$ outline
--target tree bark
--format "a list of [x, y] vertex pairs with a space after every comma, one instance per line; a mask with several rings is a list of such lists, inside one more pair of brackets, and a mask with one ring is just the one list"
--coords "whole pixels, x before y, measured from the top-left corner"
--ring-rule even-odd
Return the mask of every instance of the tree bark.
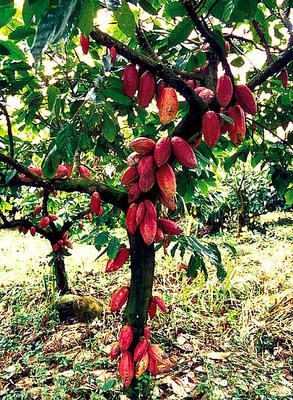
[[64, 260], [58, 258], [57, 257], [54, 263], [54, 271], [56, 282], [56, 289], [59, 291], [60, 295], [63, 295], [70, 292], [67, 275], [65, 269], [65, 265]]

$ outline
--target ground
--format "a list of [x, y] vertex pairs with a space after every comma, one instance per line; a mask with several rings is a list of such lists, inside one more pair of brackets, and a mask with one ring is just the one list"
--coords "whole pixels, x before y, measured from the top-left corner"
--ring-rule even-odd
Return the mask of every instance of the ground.
[[[226, 280], [220, 284], [212, 270], [206, 282], [202, 276], [192, 279], [187, 277], [185, 271], [177, 269], [179, 258], [157, 254], [157, 274], [153, 291], [162, 297], [171, 309], [168, 315], [159, 314], [150, 324], [153, 342], [160, 343], [175, 364], [173, 370], [153, 381], [150, 399], [210, 399], [214, 400], [231, 399], [292, 399], [292, 327], [293, 313], [292, 282], [292, 216], [288, 213], [272, 213], [262, 217], [261, 224], [266, 226], [266, 233], [244, 231], [239, 239], [232, 233], [223, 233], [213, 237], [223, 251], [223, 263], [228, 273]], [[109, 362], [110, 343], [114, 342], [121, 323], [121, 315], [110, 315], [108, 307], [110, 293], [128, 282], [129, 274], [126, 268], [110, 275], [104, 274], [106, 257], [95, 260], [98, 254], [93, 246], [77, 243], [66, 263], [71, 284], [77, 293], [91, 294], [105, 303], [104, 314], [90, 324], [59, 324], [54, 307], [55, 294], [52, 290], [52, 278], [46, 257], [50, 249], [43, 239], [20, 235], [13, 231], [0, 233], [0, 399], [125, 399], [121, 392], [121, 382], [117, 377], [115, 363]], [[225, 242], [232, 244], [237, 250], [235, 257], [221, 245]]]

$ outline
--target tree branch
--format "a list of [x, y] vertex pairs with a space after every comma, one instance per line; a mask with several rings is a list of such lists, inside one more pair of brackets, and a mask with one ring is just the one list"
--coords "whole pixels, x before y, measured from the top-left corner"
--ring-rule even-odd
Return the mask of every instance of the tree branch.
[[43, 229], [38, 226], [34, 225], [32, 222], [27, 219], [21, 219], [10, 221], [9, 222], [6, 218], [2, 218], [4, 222], [1, 226], [0, 224], [0, 230], [16, 228], [17, 227], [22, 226], [28, 229], [29, 229], [34, 226], [36, 230], [36, 232], [40, 234], [46, 238], [47, 239], [51, 241], [52, 237], [52, 234]]
[[256, 31], [258, 35], [265, 50], [267, 57], [267, 62], [270, 63], [272, 62], [272, 57], [270, 51], [270, 49], [263, 32], [259, 23], [254, 19], [252, 20], [252, 24]]
[[10, 148], [10, 157], [13, 158], [14, 156], [14, 143], [13, 138], [12, 127], [10, 119], [6, 106], [0, 103], [0, 108], [2, 111], [2, 112], [6, 119], [7, 129], [8, 136], [9, 140]]
[[74, 216], [72, 217], [70, 221], [66, 221], [63, 225], [61, 231], [64, 232], [70, 229], [75, 222], [86, 216], [90, 212], [90, 208], [87, 209], [80, 212]]
[[144, 50], [149, 54], [151, 58], [158, 62], [160, 62], [160, 58], [158, 56], [154, 51], [149, 42], [144, 32], [140, 22], [139, 22], [136, 29], [136, 33], [139, 43]]

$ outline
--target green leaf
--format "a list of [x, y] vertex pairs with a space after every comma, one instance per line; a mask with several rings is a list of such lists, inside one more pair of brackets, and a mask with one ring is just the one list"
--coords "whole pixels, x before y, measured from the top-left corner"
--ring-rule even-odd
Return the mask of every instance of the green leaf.
[[0, 28], [8, 24], [9, 22], [15, 14], [17, 10], [11, 7], [6, 7], [8, 8], [1, 8], [0, 15]]
[[206, 182], [204, 181], [206, 180], [201, 179], [196, 181], [196, 185], [201, 191], [204, 195], [208, 195], [209, 191], [208, 190], [208, 186]]
[[62, 129], [57, 135], [56, 140], [56, 145], [61, 158], [65, 163], [72, 164], [74, 155], [78, 145], [78, 137], [75, 126], [71, 124], [66, 124]]
[[285, 197], [286, 203], [289, 207], [290, 206], [293, 204], [293, 189], [292, 187], [285, 193]]
[[107, 250], [107, 254], [109, 258], [113, 260], [116, 256], [118, 252], [119, 248], [120, 250], [120, 245], [119, 241], [116, 237], [112, 237], [108, 246]]
[[101, 388], [102, 393], [103, 392], [107, 392], [111, 389], [116, 385], [116, 381], [115, 379], [111, 379], [107, 381], [106, 381]]
[[56, 174], [57, 168], [61, 161], [60, 156], [57, 150], [57, 146], [55, 144], [53, 147], [47, 155], [44, 160], [42, 166], [42, 172], [44, 176], [45, 177], [50, 179], [54, 177]]
[[96, 13], [96, 9], [94, 4], [92, 0], [82, 0], [82, 4], [81, 11], [78, 23], [77, 25], [85, 36], [88, 36], [91, 32], [93, 28], [93, 20], [95, 17]]
[[7, 174], [5, 177], [5, 184], [9, 184], [9, 183], [17, 174], [17, 170], [13, 170], [8, 173]]
[[146, 0], [140, 0], [140, 5], [144, 10], [150, 14], [157, 16], [158, 12], [158, 8], [156, 8], [152, 1]]
[[123, 94], [121, 89], [113, 88], [106, 88], [103, 92], [106, 98], [110, 98], [114, 100], [116, 103], [129, 106], [132, 104], [132, 100], [128, 97]]
[[119, 27], [124, 34], [129, 37], [135, 38], [136, 32], [136, 24], [134, 16], [126, 0], [122, 0], [122, 6], [115, 11], [114, 14], [117, 21]]
[[50, 111], [52, 111], [54, 107], [56, 100], [60, 94], [60, 93], [59, 89], [55, 86], [54, 85], [50, 85], [48, 88], [47, 92], [48, 100], [48, 106]]
[[39, 64], [41, 55], [48, 47], [50, 45], [57, 42], [62, 38], [66, 40], [70, 35], [76, 21], [80, 14], [80, 0], [61, 0], [59, 6], [51, 6], [45, 10], [40, 19], [32, 48], [32, 54], [37, 65]]
[[168, 45], [171, 47], [175, 46], [185, 41], [193, 30], [193, 24], [190, 18], [187, 17], [181, 21], [173, 30], [171, 33], [168, 38]]
[[237, 57], [231, 61], [231, 65], [235, 67], [242, 67], [244, 64], [245, 63], [242, 57], [240, 56]]
[[0, 40], [0, 55], [5, 55], [9, 56], [9, 58], [16, 60], [25, 60], [25, 56], [23, 52], [13, 43], [10, 41], [8, 41]]
[[41, 16], [45, 10], [49, 5], [49, 0], [35, 0], [33, 1], [29, 0], [25, 0], [23, 7], [22, 12], [23, 19], [25, 24], [29, 26], [34, 22], [38, 22]]
[[184, 16], [186, 15], [186, 11], [182, 3], [177, 1], [173, 2], [172, 2], [166, 5], [165, 10], [166, 13], [172, 18], [176, 17], [177, 16]]
[[100, 233], [96, 236], [95, 241], [94, 243], [97, 250], [101, 250], [101, 249], [107, 242], [109, 237], [109, 233], [106, 231]]
[[225, 114], [221, 113], [219, 113], [220, 117], [231, 124], [235, 125], [234, 124], [234, 120], [230, 117]]
[[36, 32], [35, 31], [33, 28], [25, 26], [18, 26], [14, 31], [9, 34], [9, 39], [16, 40], [16, 41], [24, 39], [31, 35], [32, 35]]
[[199, 271], [203, 269], [204, 263], [203, 259], [198, 255], [192, 255], [190, 259], [188, 265], [188, 270], [187, 275], [191, 277], [196, 278], [197, 276]]
[[117, 131], [117, 126], [107, 114], [104, 114], [104, 121], [102, 127], [103, 135], [107, 141], [112, 142], [116, 139], [115, 138]]

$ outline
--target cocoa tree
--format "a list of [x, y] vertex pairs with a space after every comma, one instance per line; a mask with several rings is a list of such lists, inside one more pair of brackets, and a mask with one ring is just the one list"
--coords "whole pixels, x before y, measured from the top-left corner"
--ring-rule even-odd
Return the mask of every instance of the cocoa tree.
[[[168, 311], [162, 299], [152, 295], [155, 266], [155, 251], [161, 247], [190, 252], [189, 270], [194, 276], [199, 269], [206, 273], [205, 256], [216, 265], [219, 277], [224, 276], [219, 253], [215, 246], [203, 246], [196, 238], [183, 235], [184, 230], [178, 221], [184, 213], [184, 202], [192, 201], [194, 186], [206, 191], [214, 183], [217, 164], [223, 161], [227, 169], [237, 159], [252, 155], [255, 163], [270, 163], [272, 171], [272, 179], [290, 203], [292, 199], [289, 168], [291, 144], [287, 131], [277, 132], [277, 128], [286, 127], [290, 120], [287, 85], [289, 62], [292, 58], [292, 28], [289, 21], [289, 2], [247, 0], [242, 2], [206, 1], [154, 2], [100, 1], [61, 0], [56, 2], [25, 1], [21, 17], [14, 15], [13, 2], [4, 2], [1, 23], [8, 39], [0, 42], [0, 52], [3, 56], [1, 75], [1, 108], [6, 125], [1, 140], [1, 186], [12, 193], [18, 188], [42, 188], [46, 193], [55, 190], [64, 193], [86, 194], [91, 197], [92, 212], [100, 214], [101, 204], [108, 204], [119, 221], [121, 213], [126, 215], [129, 249], [106, 235], [96, 235], [99, 245], [109, 243], [106, 272], [112, 272], [122, 267], [130, 254], [131, 283], [114, 293], [110, 307], [114, 313], [126, 304], [124, 316], [125, 324], [111, 353], [112, 360], [119, 358], [119, 373], [132, 398], [139, 397], [136, 380], [147, 371], [153, 375], [171, 366], [168, 358], [156, 344], [150, 344], [150, 330], [146, 326], [148, 315], [153, 318], [158, 307], [164, 312]], [[248, 64], [247, 57], [257, 49], [264, 54], [264, 66], [260, 69]], [[13, 113], [11, 123], [7, 106], [10, 96], [18, 96], [23, 108]], [[111, 24], [101, 30], [102, 20], [94, 20], [97, 11], [106, 7]], [[59, 164], [73, 167], [72, 175], [61, 180], [56, 174]], [[237, 77], [237, 68], [243, 65], [251, 66], [245, 82]], [[277, 28], [273, 42], [268, 32], [272, 22], [287, 31], [284, 35]], [[44, 61], [51, 61], [55, 73], [46, 71]], [[49, 233], [55, 231], [50, 219], [44, 222]], [[35, 155], [34, 161], [42, 170], [35, 170], [28, 153]], [[23, 53], [28, 45], [35, 64]], [[270, 93], [270, 100], [262, 100], [261, 93]], [[272, 127], [269, 120], [272, 114], [277, 115]], [[92, 175], [85, 167], [93, 164]]]

